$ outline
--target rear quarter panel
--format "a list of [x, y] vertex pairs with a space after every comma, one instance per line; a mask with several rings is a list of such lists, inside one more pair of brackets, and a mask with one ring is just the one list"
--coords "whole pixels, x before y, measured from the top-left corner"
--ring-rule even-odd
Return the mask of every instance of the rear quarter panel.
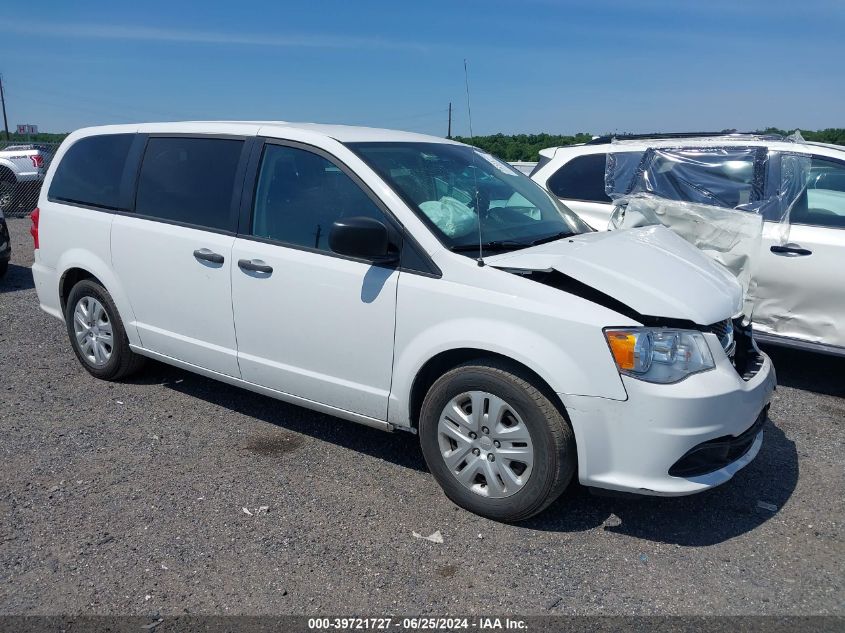
[[[35, 251], [35, 261], [33, 265], [33, 276], [42, 309], [63, 320], [60, 302], [60, 285], [66, 273], [73, 268], [81, 268], [97, 278], [111, 295], [125, 324], [135, 319], [127, 294], [111, 268], [111, 225], [114, 217], [114, 213], [49, 200], [48, 195], [53, 176], [67, 149], [77, 140], [89, 134], [84, 129], [72, 134], [63, 142], [49, 168], [39, 196], [39, 249]], [[97, 129], [97, 133], [126, 133], [134, 131], [123, 126], [108, 126]], [[138, 335], [134, 328], [126, 327], [129, 343], [138, 344]]]
[[45, 310], [61, 318], [60, 289], [63, 278], [74, 267], [88, 272], [99, 280], [112, 297], [126, 328], [130, 343], [139, 344], [136, 328], [127, 325], [135, 320], [133, 311], [125, 290], [112, 269], [111, 260], [111, 226], [114, 214], [47, 201], [40, 206], [39, 237], [40, 246], [34, 267], [39, 269], [34, 276], [40, 302]]

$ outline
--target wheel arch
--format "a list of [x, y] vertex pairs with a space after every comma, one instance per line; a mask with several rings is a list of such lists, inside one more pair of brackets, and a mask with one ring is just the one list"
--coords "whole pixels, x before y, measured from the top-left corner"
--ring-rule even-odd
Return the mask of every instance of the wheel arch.
[[107, 289], [105, 284], [97, 277], [86, 269], [78, 267], [73, 267], [64, 271], [59, 280], [59, 291], [60, 307], [63, 315], [66, 309], [67, 300], [70, 293], [74, 286], [82, 280], [89, 279], [97, 283]]
[[473, 347], [461, 347], [442, 351], [429, 358], [422, 366], [414, 377], [408, 399], [408, 412], [411, 428], [417, 429], [423, 401], [430, 388], [438, 378], [455, 367], [470, 361], [493, 361], [511, 367], [535, 385], [559, 410], [565, 419], [569, 420], [566, 410], [560, 398], [548, 382], [536, 371], [524, 363], [504, 354], [485, 349]]
[[128, 297], [124, 290], [122, 285], [109, 265], [94, 253], [90, 251], [81, 249], [72, 249], [63, 255], [58, 262], [57, 270], [62, 272], [58, 275], [58, 285], [57, 289], [61, 314], [64, 317], [68, 297], [73, 287], [82, 280], [89, 279], [101, 285], [110, 295], [118, 311], [130, 343], [136, 345], [142, 345], [134, 324], [135, 316]]
[[0, 161], [0, 181], [10, 180], [13, 182], [17, 182], [17, 177], [14, 171], [7, 165]]

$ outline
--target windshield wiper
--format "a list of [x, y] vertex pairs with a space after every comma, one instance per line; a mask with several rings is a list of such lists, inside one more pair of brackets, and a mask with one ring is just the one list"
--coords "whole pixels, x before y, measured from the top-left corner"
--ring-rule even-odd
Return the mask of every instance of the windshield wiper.
[[548, 236], [537, 239], [531, 242], [530, 245], [534, 246], [562, 239], [575, 235], [575, 233], [568, 231], [564, 231]]
[[[497, 241], [491, 241], [480, 244], [481, 250], [492, 251], [502, 251], [515, 250], [528, 247], [529, 244], [517, 241], [509, 240], [501, 240]], [[449, 247], [449, 250], [456, 252], [470, 252], [479, 250], [479, 244], [463, 244]]]

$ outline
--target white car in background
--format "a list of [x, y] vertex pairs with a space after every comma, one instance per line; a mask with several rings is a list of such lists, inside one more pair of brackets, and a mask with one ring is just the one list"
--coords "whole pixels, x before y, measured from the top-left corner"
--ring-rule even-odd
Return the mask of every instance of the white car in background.
[[775, 381], [774, 368], [741, 324], [741, 287], [730, 274], [665, 227], [597, 234], [524, 175], [491, 156], [456, 142], [408, 133], [354, 127], [252, 122], [190, 122], [110, 126], [76, 131], [65, 140], [51, 166], [32, 222], [35, 256], [32, 272], [42, 308], [65, 323], [70, 343], [83, 368], [96, 377], [112, 381], [130, 375], [147, 356], [266, 395], [374, 427], [418, 434], [428, 466], [449, 497], [462, 507], [499, 520], [520, 521], [544, 509], [576, 477], [587, 486], [658, 495], [687, 495], [724, 483], [758, 454]]
[[[763, 342], [845, 356], [845, 287], [842, 283], [842, 271], [845, 264], [845, 146], [788, 140], [776, 135], [715, 135], [708, 147], [723, 148], [726, 153], [735, 152], [737, 160], [730, 161], [731, 172], [714, 170], [711, 165], [701, 164], [701, 179], [723, 178], [725, 190], [733, 190], [735, 206], [751, 203], [757, 198], [774, 195], [780, 181], [781, 160], [784, 155], [806, 154], [811, 160], [806, 190], [792, 205], [787, 234], [779, 216], [764, 213], [761, 246], [753, 265], [758, 303], [754, 312], [755, 337]], [[564, 203], [590, 225], [599, 230], [607, 230], [615, 206], [606, 191], [605, 175], [608, 156], [620, 162], [627, 159], [620, 154], [642, 154], [651, 148], [683, 148], [708, 143], [708, 135], [698, 134], [632, 137], [597, 138], [587, 144], [541, 149], [539, 162], [530, 177]], [[759, 147], [758, 159], [737, 150]]]
[[513, 161], [508, 163], [517, 170], [524, 174], [529, 175], [536, 167], [537, 163], [532, 161]]

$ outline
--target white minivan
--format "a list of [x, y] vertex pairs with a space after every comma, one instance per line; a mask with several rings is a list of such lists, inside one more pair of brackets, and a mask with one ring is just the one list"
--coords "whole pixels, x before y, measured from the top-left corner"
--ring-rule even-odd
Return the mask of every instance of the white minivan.
[[741, 290], [733, 276], [667, 229], [660, 227], [595, 233], [529, 178], [488, 154], [445, 139], [378, 129], [275, 122], [189, 122], [95, 127], [74, 132], [62, 144], [46, 176], [31, 228], [35, 244], [34, 279], [42, 308], [65, 322], [72, 347], [84, 368], [97, 377], [112, 381], [128, 375], [149, 357], [276, 398], [378, 428], [418, 433], [427, 465], [450, 499], [466, 509], [497, 520], [518, 521], [540, 512], [567, 487], [575, 473], [585, 486], [654, 495], [684, 495], [723, 484], [757, 455], [776, 377], [769, 358], [758, 350], [741, 315]]

